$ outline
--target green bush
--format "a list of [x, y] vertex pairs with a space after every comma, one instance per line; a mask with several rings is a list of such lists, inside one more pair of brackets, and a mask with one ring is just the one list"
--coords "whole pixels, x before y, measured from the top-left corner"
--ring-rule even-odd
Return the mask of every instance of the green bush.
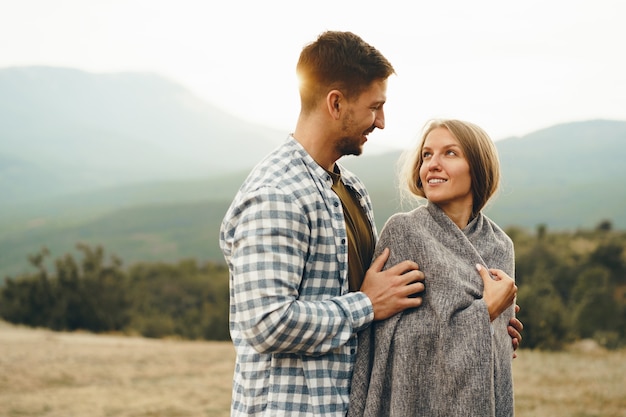
[[98, 247], [94, 249], [84, 245], [77, 245], [84, 258], [78, 263], [70, 253], [56, 260], [53, 275], [43, 266], [48, 253], [45, 249], [30, 258], [31, 263], [38, 271], [34, 273], [7, 279], [0, 292], [0, 316], [10, 322], [59, 330], [86, 330], [96, 332], [123, 332], [156, 338], [175, 336], [190, 339], [228, 340], [228, 272], [225, 266], [209, 264], [200, 267], [195, 260], [183, 260], [177, 264], [151, 263], [139, 263], [125, 270], [119, 258], [113, 257], [105, 263], [103, 248]]
[[[123, 269], [121, 260], [114, 256], [105, 261], [104, 249], [77, 245], [82, 258], [78, 261], [69, 254], [55, 260], [52, 274], [44, 265], [49, 253], [44, 249], [29, 258], [35, 272], [6, 280], [0, 291], [0, 316], [10, 322], [62, 330], [82, 329], [97, 332], [119, 331], [151, 337], [179, 337], [187, 339], [228, 340], [229, 291], [228, 286], [228, 270], [224, 264], [207, 263], [202, 265], [190, 258], [173, 264], [141, 262]], [[608, 223], [595, 229], [570, 232], [549, 232], [545, 225], [539, 226], [534, 234], [519, 228], [511, 228], [508, 232], [516, 245], [516, 281], [519, 288], [517, 302], [521, 307], [519, 317], [524, 325], [522, 347], [557, 350], [571, 341], [582, 338], [593, 338], [608, 349], [626, 345], [626, 232], [615, 231]]]

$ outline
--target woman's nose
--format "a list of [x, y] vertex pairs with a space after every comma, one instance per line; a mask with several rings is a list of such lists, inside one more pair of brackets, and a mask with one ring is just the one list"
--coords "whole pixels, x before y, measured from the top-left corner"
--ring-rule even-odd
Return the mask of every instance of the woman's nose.
[[440, 168], [440, 164], [439, 157], [437, 154], [434, 154], [429, 158], [428, 165], [429, 170], [435, 170]]

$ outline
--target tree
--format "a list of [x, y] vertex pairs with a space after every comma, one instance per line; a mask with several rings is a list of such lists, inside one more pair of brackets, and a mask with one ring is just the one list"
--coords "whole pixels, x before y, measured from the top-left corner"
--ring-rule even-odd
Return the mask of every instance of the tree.
[[524, 324], [523, 341], [525, 347], [559, 351], [570, 338], [569, 331], [570, 327], [564, 306], [557, 292], [549, 282], [535, 279], [533, 286], [527, 285], [519, 288], [517, 301], [520, 306], [527, 306], [520, 310], [519, 317]]
[[79, 244], [77, 248], [84, 254], [80, 266], [70, 253], [55, 261], [55, 276], [50, 276], [43, 264], [49, 253], [46, 249], [28, 258], [37, 269], [36, 273], [23, 275], [14, 280], [9, 278], [0, 295], [0, 315], [9, 321], [34, 326], [43, 326], [58, 330], [72, 330], [81, 329], [99, 332], [124, 329], [129, 320], [128, 315], [129, 301], [126, 295], [125, 276], [121, 269], [121, 262], [114, 257], [109, 265], [104, 264], [104, 251], [99, 246], [94, 250], [87, 246]]
[[606, 219], [598, 223], [597, 227], [596, 225], [596, 229], [597, 231], [606, 232], [611, 231], [613, 228], [612, 222], [610, 220], [606, 220]]

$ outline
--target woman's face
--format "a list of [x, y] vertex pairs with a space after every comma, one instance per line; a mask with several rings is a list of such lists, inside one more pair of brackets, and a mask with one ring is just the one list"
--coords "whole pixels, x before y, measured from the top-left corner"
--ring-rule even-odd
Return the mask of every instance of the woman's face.
[[436, 204], [446, 212], [469, 209], [471, 215], [473, 200], [471, 185], [470, 167], [458, 140], [444, 127], [436, 127], [426, 136], [422, 151], [422, 163], [419, 172], [424, 192], [428, 200]]

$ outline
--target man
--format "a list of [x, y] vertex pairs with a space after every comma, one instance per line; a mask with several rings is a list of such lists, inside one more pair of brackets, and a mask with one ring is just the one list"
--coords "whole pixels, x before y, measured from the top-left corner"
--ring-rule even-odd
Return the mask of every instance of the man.
[[297, 66], [300, 82], [301, 110], [295, 130], [284, 143], [256, 166], [241, 187], [223, 221], [220, 233], [220, 245], [230, 270], [230, 331], [237, 355], [233, 385], [231, 416], [344, 416], [347, 411], [351, 376], [356, 350], [356, 333], [365, 328], [374, 320], [385, 319], [405, 309], [420, 306], [421, 298], [413, 296], [423, 291], [423, 275], [414, 262], [406, 261], [382, 271], [389, 254], [388, 250], [371, 262], [376, 239], [376, 231], [370, 198], [362, 181], [335, 162], [342, 156], [361, 153], [368, 134], [385, 124], [383, 107], [386, 100], [387, 79], [395, 72], [388, 60], [377, 50], [352, 33], [328, 31], [302, 50]]

